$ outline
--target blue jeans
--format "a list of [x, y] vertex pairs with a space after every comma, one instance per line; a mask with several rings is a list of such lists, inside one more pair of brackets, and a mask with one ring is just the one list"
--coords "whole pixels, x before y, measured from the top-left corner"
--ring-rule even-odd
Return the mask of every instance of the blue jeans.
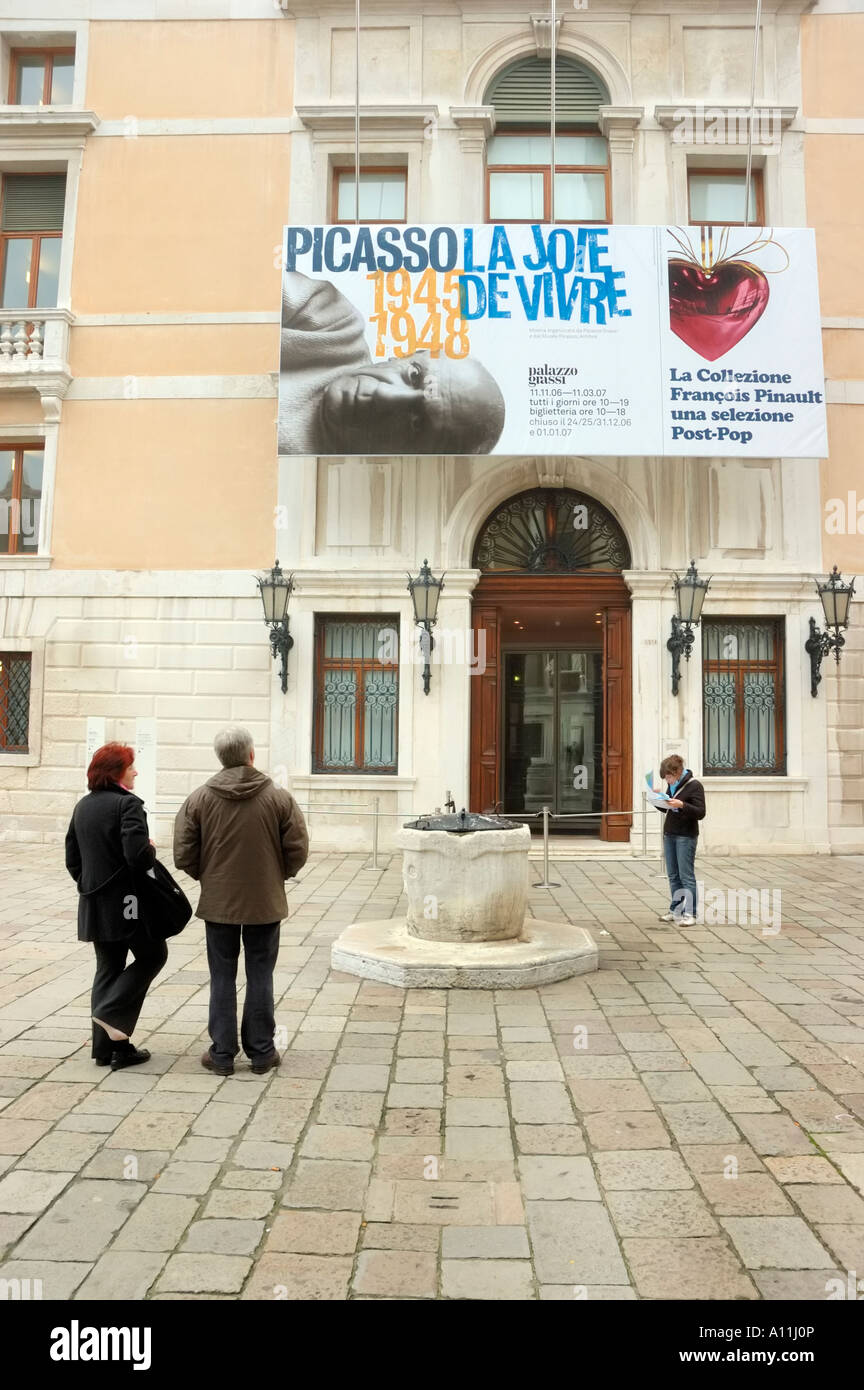
[[676, 916], [690, 915], [694, 917], [698, 915], [698, 893], [694, 867], [696, 850], [698, 842], [697, 837], [665, 835], [663, 840], [666, 869], [669, 880], [671, 896], [670, 911]]

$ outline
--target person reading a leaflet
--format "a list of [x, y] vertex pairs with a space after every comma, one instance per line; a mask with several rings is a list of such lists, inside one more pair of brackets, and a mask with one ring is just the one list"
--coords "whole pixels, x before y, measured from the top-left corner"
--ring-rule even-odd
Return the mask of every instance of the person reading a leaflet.
[[364, 321], [357, 309], [330, 282], [310, 279], [296, 271], [284, 275], [281, 331], [279, 454], [387, 455], [420, 450], [425, 453], [484, 454], [490, 452], [500, 437], [505, 417], [504, 398], [494, 378], [475, 358], [452, 359], [421, 350], [405, 357], [373, 363], [364, 337]]

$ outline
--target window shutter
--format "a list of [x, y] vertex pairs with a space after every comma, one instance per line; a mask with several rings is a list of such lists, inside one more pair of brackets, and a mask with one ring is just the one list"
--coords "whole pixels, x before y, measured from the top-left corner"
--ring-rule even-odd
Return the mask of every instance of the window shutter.
[[65, 174], [34, 175], [30, 174], [6, 174], [3, 179], [2, 200], [2, 230], [8, 232], [62, 231], [66, 181]]
[[[518, 61], [505, 68], [493, 81], [486, 93], [485, 102], [495, 107], [498, 124], [549, 124], [551, 105], [551, 61], [532, 56]], [[560, 55], [556, 62], [556, 120], [561, 123], [598, 125], [598, 107], [610, 101], [608, 92], [602, 80], [583, 65]]]

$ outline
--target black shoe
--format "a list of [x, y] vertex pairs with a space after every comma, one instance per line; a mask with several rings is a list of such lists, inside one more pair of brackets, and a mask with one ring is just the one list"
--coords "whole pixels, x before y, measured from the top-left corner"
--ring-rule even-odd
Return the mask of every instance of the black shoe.
[[281, 1062], [281, 1055], [275, 1050], [270, 1057], [259, 1060], [257, 1059], [252, 1061], [251, 1068], [252, 1072], [258, 1075], [264, 1074], [268, 1071], [279, 1066]]
[[144, 1063], [150, 1060], [151, 1055], [148, 1049], [137, 1049], [128, 1039], [126, 1042], [115, 1044], [110, 1064], [112, 1071]]
[[112, 1060], [112, 1056], [100, 1057], [91, 1058], [97, 1066], [109, 1066]]
[[201, 1056], [201, 1066], [217, 1075], [224, 1076], [229, 1076], [233, 1075], [234, 1069], [233, 1064], [223, 1065], [216, 1063], [212, 1057], [211, 1053], [208, 1051]]

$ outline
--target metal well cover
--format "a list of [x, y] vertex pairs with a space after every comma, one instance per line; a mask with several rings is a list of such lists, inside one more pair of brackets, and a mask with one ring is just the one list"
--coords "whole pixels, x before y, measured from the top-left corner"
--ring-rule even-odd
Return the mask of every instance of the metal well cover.
[[471, 833], [479, 831], [520, 829], [521, 825], [498, 816], [468, 813], [464, 807], [461, 812], [456, 814], [421, 815], [416, 821], [405, 824], [403, 828], [419, 830], [442, 830], [457, 834]]

